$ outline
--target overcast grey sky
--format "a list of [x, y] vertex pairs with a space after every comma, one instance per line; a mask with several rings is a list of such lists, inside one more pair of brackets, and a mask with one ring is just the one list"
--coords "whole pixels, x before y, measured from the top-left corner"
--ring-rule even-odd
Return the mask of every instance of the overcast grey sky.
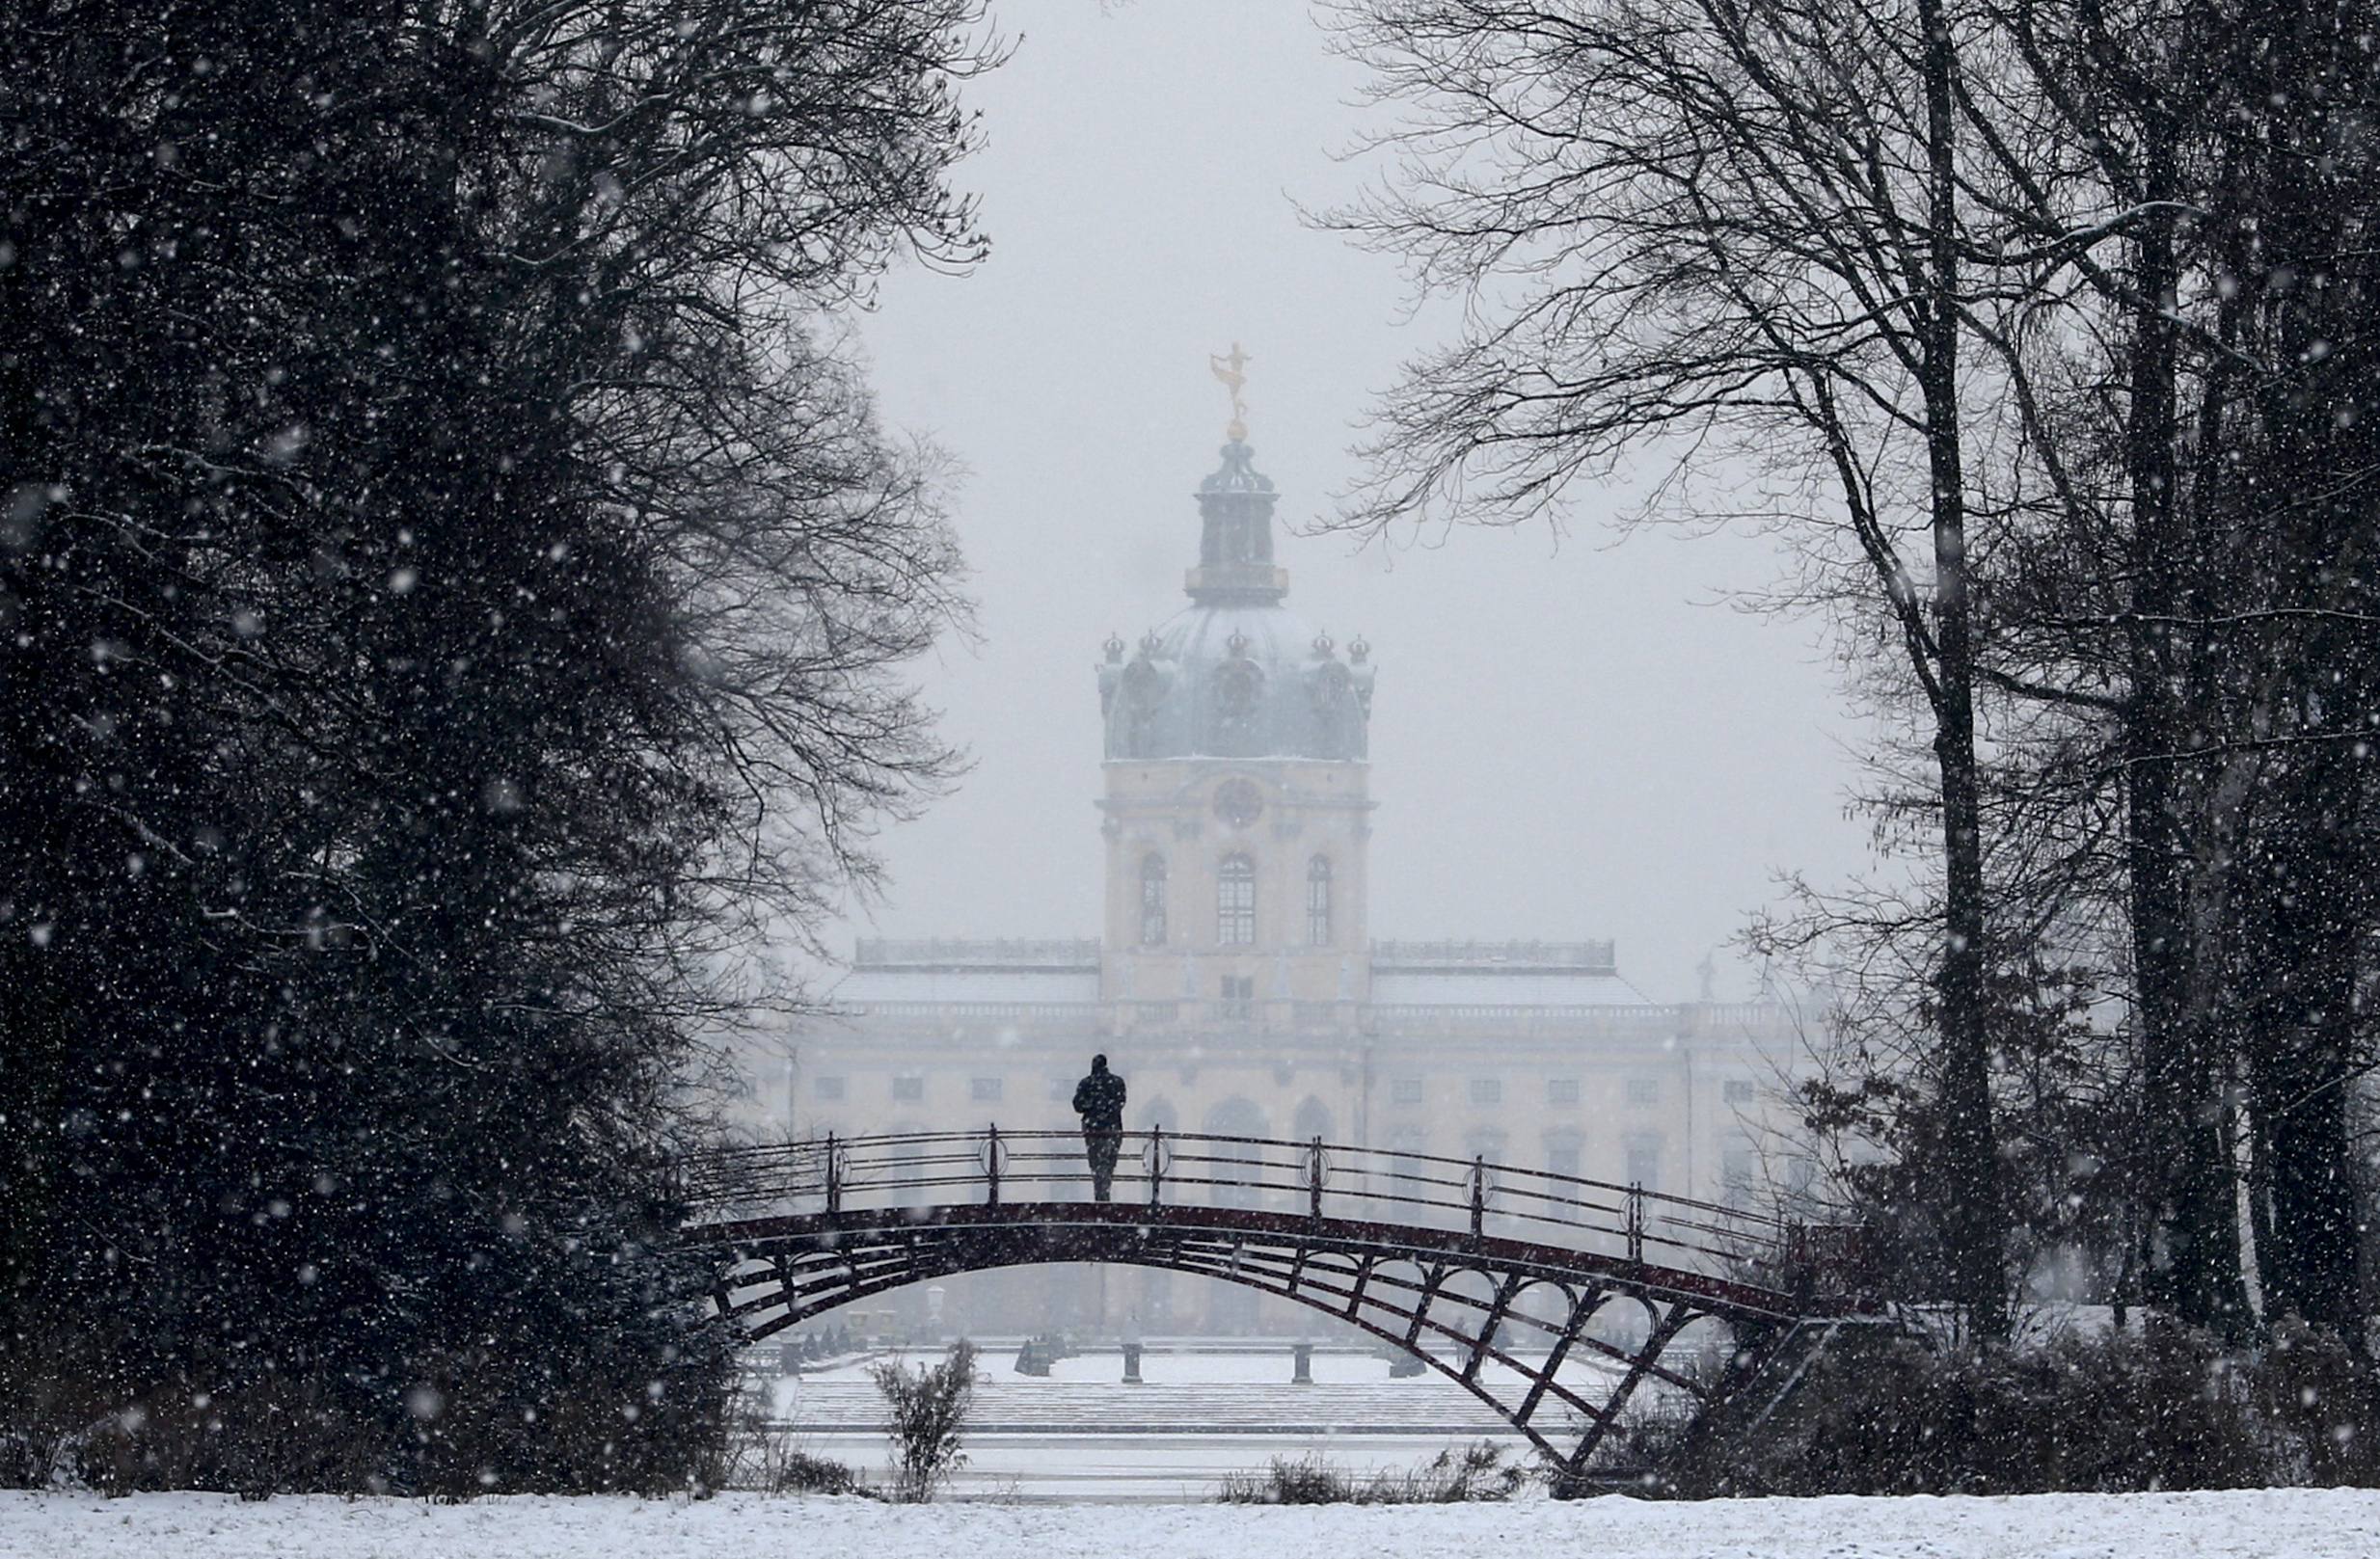
[[[1176, 607], [1198, 535], [1192, 490], [1215, 464], [1228, 404], [1205, 361], [1236, 340], [1249, 351], [1250, 441], [1292, 527], [1319, 519], [1355, 470], [1347, 450], [1370, 396], [1441, 322], [1400, 323], [1404, 289], [1393, 264], [1301, 225], [1293, 202], [1326, 205], [1366, 175], [1334, 157], [1361, 124], [1353, 67], [1331, 57], [1307, 7], [1292, 0], [1148, 0], [1104, 13], [1095, 0], [1004, 0], [998, 20], [1020, 39], [1014, 62], [972, 89], [990, 145], [960, 176], [983, 197], [994, 256], [970, 277], [896, 274], [863, 330], [887, 419], [932, 435], [967, 468], [957, 515], [981, 609], [979, 644], [948, 646], [922, 678], [978, 765], [958, 793], [881, 841], [893, 876], [871, 928], [897, 935], [1095, 935], [1099, 914], [1098, 722], [1093, 665], [1111, 630], [1129, 640]], [[1367, 635], [1380, 669], [1372, 730], [1374, 933], [1381, 936], [1615, 937], [1622, 971], [1655, 1000], [1691, 999], [1699, 961], [1771, 896], [1779, 868], [1836, 878], [1865, 864], [1865, 828], [1846, 817], [1848, 724], [1812, 626], [1750, 616], [1717, 603], [1726, 590], [1767, 583], [1776, 567], [1758, 539], [1642, 534], [1611, 547], [1618, 496], [1578, 511], [1569, 532], [1460, 530], [1433, 546], [1358, 549], [1347, 537], [1283, 537], [1293, 607], [1341, 639]], [[1748, 995], [1755, 976], [1721, 954], [1718, 995]]]

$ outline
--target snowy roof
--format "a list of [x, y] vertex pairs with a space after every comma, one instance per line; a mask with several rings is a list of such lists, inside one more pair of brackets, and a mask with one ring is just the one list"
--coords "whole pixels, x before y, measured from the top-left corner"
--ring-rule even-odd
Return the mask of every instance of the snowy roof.
[[1099, 977], [1096, 966], [1069, 970], [984, 967], [911, 968], [856, 967], [829, 993], [828, 1000], [839, 1007], [862, 1007], [875, 1003], [941, 1003], [1091, 1004], [1099, 1000]]
[[1503, 942], [1379, 940], [1372, 946], [1372, 1002], [1379, 1006], [1531, 1007], [1535, 1008], [1643, 1006], [1649, 1000], [1617, 973], [1614, 944], [1608, 940], [1574, 942], [1510, 941]]
[[1420, 972], [1553, 972], [1616, 975], [1615, 944], [1609, 939], [1571, 942], [1451, 940], [1374, 939], [1371, 948], [1374, 971]]
[[892, 1002], [986, 1003], [1095, 1003], [1099, 998], [1099, 946], [1095, 939], [862, 939], [857, 943], [852, 970], [830, 993], [830, 1001], [845, 1007]]
[[[1611, 1008], [1648, 1006], [1648, 998], [1617, 972], [1611, 942], [1380, 941], [1372, 946], [1371, 1003], [1389, 1007]], [[1100, 1001], [1100, 945], [1094, 939], [1037, 940], [865, 939], [859, 942], [851, 973], [830, 992], [830, 1001], [847, 1008], [879, 1003], [1017, 1004], [1091, 1004]]]
[[1648, 999], [1616, 973], [1534, 969], [1406, 972], [1374, 968], [1371, 1002], [1379, 1006], [1452, 1006], [1600, 1007], [1647, 1005]]

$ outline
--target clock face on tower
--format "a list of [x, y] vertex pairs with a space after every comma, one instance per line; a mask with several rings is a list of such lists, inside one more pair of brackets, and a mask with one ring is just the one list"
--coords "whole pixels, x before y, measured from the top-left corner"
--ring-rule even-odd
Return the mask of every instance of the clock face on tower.
[[1244, 827], [1256, 821], [1263, 812], [1262, 794], [1254, 783], [1244, 778], [1233, 778], [1224, 782], [1215, 793], [1213, 807], [1218, 819], [1234, 827]]

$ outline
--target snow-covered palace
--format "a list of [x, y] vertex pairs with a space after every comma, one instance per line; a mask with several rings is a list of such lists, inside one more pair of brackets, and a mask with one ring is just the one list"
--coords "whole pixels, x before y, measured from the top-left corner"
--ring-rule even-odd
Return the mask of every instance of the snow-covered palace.
[[[1294, 614], [1273, 539], [1276, 494], [1235, 422], [1221, 463], [1199, 486], [1200, 546], [1183, 607], [1131, 644], [1111, 637], [1096, 674], [1103, 717], [1104, 922], [1098, 938], [1070, 941], [860, 940], [852, 973], [832, 994], [837, 1015], [807, 1023], [758, 1102], [797, 1134], [1074, 1128], [1068, 1099], [1093, 1052], [1105, 1051], [1131, 1085], [1127, 1128], [1312, 1140], [1508, 1162], [1721, 1200], [1749, 1194], [1779, 1062], [1798, 1048], [1787, 1012], [1772, 1004], [1650, 1003], [1619, 974], [1612, 944], [1375, 940], [1366, 896], [1374, 828], [1366, 752], [1376, 668], [1364, 639], [1338, 644]], [[1301, 1325], [1289, 1306], [1238, 1287], [1151, 1272], [1116, 1273], [1101, 1286], [1044, 1270], [959, 1278], [932, 1301], [947, 1325], [989, 1331], [1137, 1324], [1148, 1331], [1272, 1330]], [[925, 1297], [910, 1294], [903, 1307], [922, 1321]]]

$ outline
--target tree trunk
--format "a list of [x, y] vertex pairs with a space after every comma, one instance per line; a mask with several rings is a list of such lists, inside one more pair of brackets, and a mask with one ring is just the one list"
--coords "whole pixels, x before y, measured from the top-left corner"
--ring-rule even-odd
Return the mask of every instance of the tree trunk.
[[2262, 654], [2283, 679], [2287, 747], [2267, 771], [2255, 855], [2257, 923], [2236, 927], [2249, 975], [2235, 992], [2249, 1044], [2250, 1098], [2269, 1143], [2271, 1249], [2260, 1253], [2269, 1316], [2289, 1312], [2341, 1329], [2360, 1346], [2356, 1223], [2344, 1096], [2355, 1076], [2352, 1037], [2361, 947], [2370, 917], [2361, 807], [2377, 677], [2368, 627], [2375, 535], [2369, 474], [2380, 452], [2372, 432], [2380, 350], [2372, 329], [2368, 222], [2380, 193], [2360, 123], [2372, 103], [2362, 8], [2271, 6], [2252, 14], [2244, 35], [2258, 91], [2260, 179], [2241, 198], [2234, 220], [2253, 236], [2256, 288], [2269, 363], [2239, 519], [2262, 544], [2261, 605], [2289, 614], [2262, 633]]
[[1934, 748], [1941, 789], [1945, 886], [1944, 942], [1939, 975], [1945, 1172], [1943, 1219], [1957, 1291], [1976, 1336], [1989, 1344], [2006, 1338], [2009, 1323], [2005, 1269], [2005, 1220], [1991, 1106], [1991, 1034], [1986, 1004], [1986, 893], [1982, 862], [1980, 789], [1975, 741], [1974, 673], [1961, 430], [1954, 92], [1955, 49], [1940, 0], [1919, 0], [1918, 18], [1925, 37], [1923, 70], [1928, 111], [1931, 296], [1921, 330], [1921, 391], [1926, 405], [1935, 590], [1937, 674]]
[[[2193, 940], [2188, 934], [2177, 814], [2181, 645], [2174, 623], [2190, 556], [2179, 506], [2176, 444], [2178, 327], [2167, 309], [2179, 279], [2174, 214], [2162, 205], [2135, 235], [2126, 461], [2132, 521], [2132, 587], [2126, 635], [2129, 690], [2121, 724], [2125, 773], [2125, 848], [2145, 1100], [2138, 1167], [2149, 1221], [2147, 1285], [2150, 1301], [2193, 1324], [2235, 1334], [2247, 1316], [2240, 1281], [2234, 1175], [2218, 1128], [2223, 1070], [2206, 1026], [2190, 1020], [2188, 995]], [[2144, 195], [2150, 203], [2172, 202], [2177, 195], [2176, 126], [2163, 111], [2153, 110], [2142, 148]]]
[[2252, 1015], [2248, 1055], [2251, 1099], [2265, 1148], [2264, 1184], [2259, 1188], [2269, 1222], [2269, 1241], [2259, 1252], [2268, 1317], [2293, 1312], [2310, 1322], [2334, 1327], [2360, 1345], [2357, 1213], [2349, 1164], [2347, 1095], [2354, 1073], [2352, 1031], [2361, 916], [2353, 912], [2359, 852], [2348, 837], [2357, 786], [2350, 762], [2323, 754], [2278, 782], [2295, 793], [2285, 805], [2293, 816], [2274, 831], [2265, 878], [2263, 926], [2254, 933], [2253, 974], [2240, 993]]

